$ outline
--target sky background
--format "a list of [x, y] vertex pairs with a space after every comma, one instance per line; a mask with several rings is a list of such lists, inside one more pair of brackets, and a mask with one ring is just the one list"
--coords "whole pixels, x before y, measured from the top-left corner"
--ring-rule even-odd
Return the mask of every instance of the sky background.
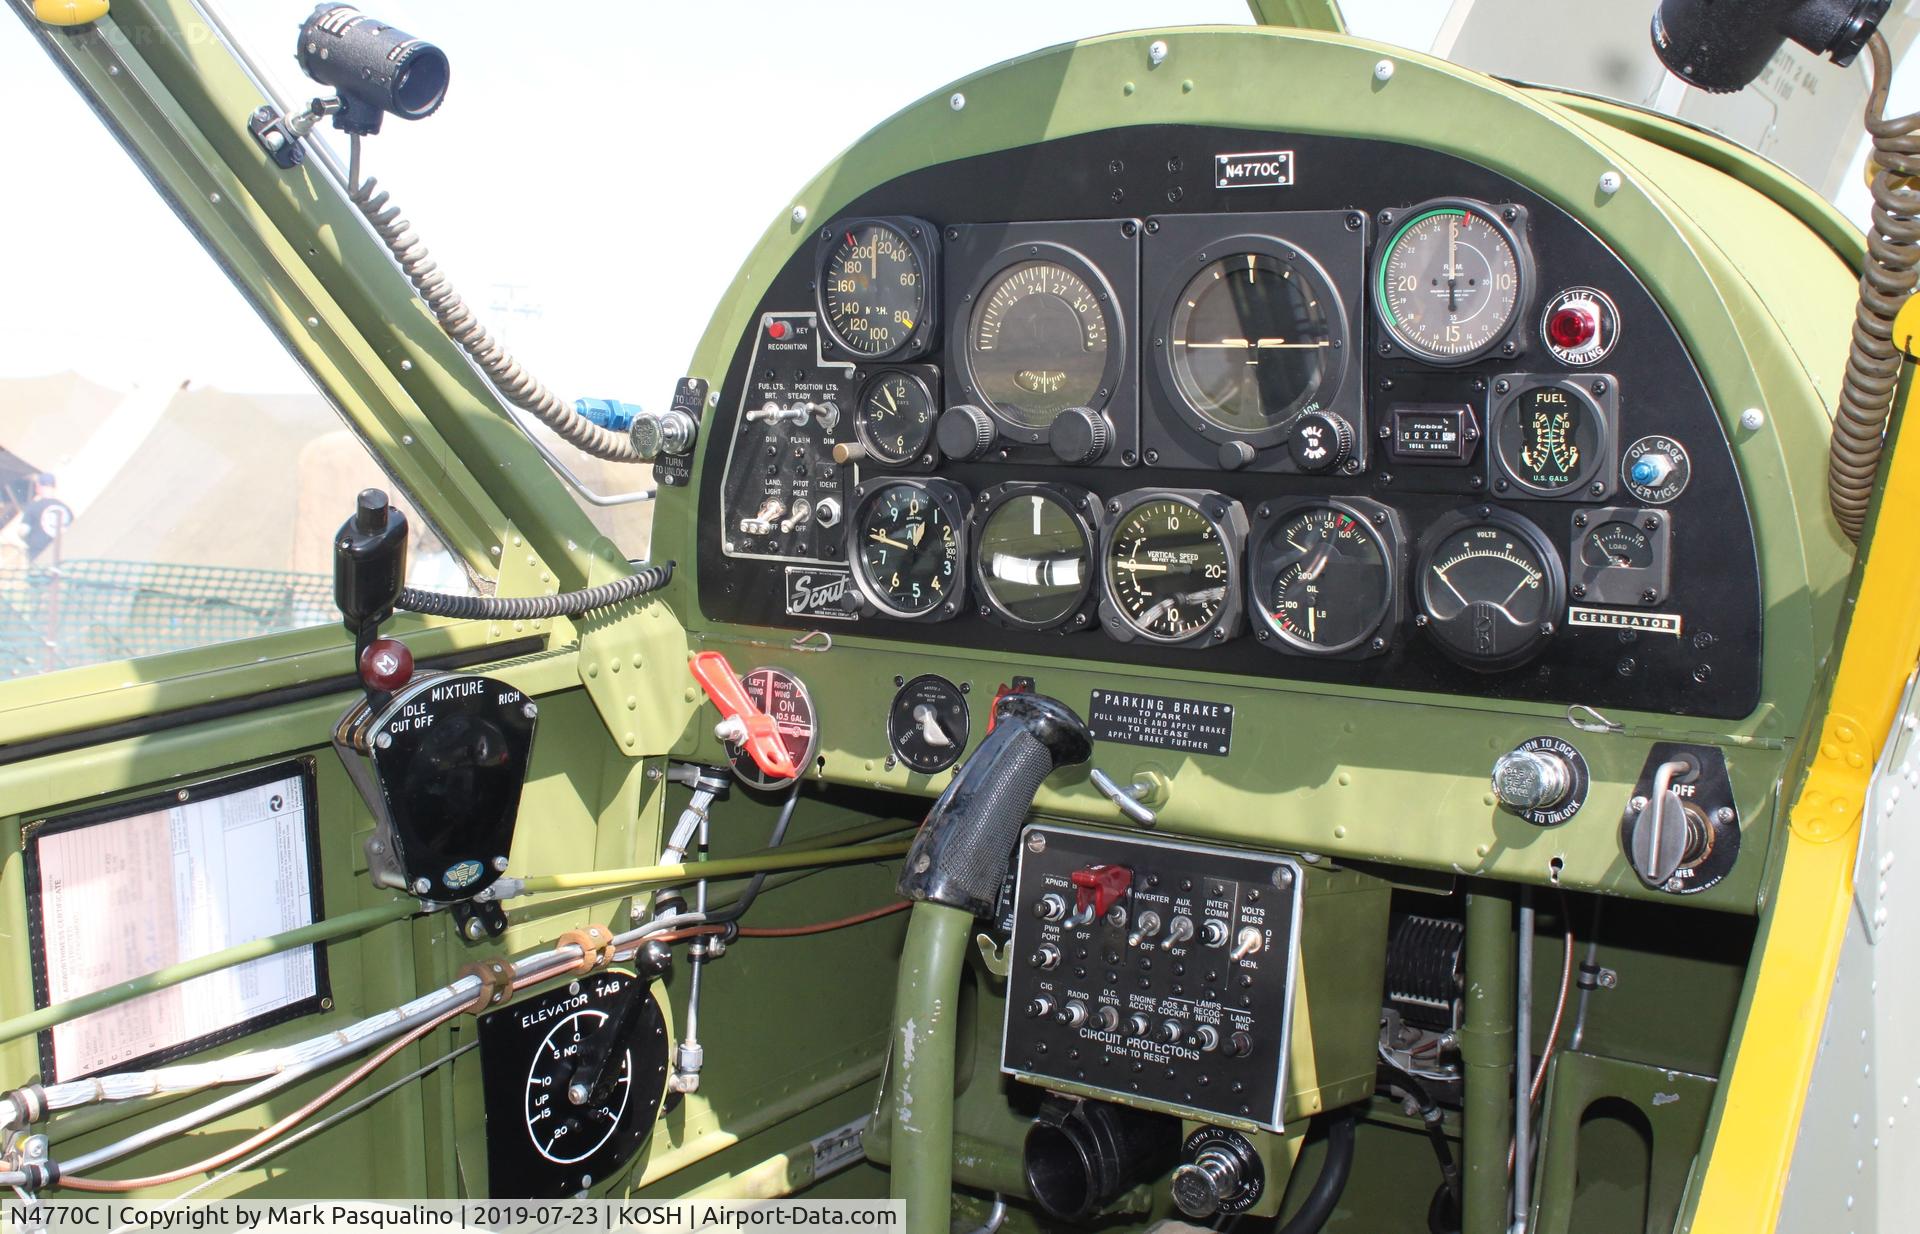
[[[520, 357], [562, 393], [661, 404], [686, 365], [714, 304], [760, 234], [819, 168], [881, 119], [950, 81], [1012, 56], [1088, 35], [1155, 25], [1250, 21], [1242, 0], [971, 0], [961, 8], [815, 0], [802, 4], [574, 3], [555, 21], [521, 0], [365, 0], [366, 11], [443, 47], [452, 60], [452, 86], [442, 111], [416, 124], [391, 120], [367, 145], [367, 165], [412, 218], [455, 283]], [[238, 390], [301, 390], [306, 382], [11, 14], [0, 20], [0, 163], [33, 191], [0, 195], [0, 379], [74, 369], [118, 389], [134, 380], [207, 382]], [[313, 0], [228, 0], [221, 8], [237, 37], [289, 101], [302, 102], [317, 91], [293, 63], [295, 35]], [[1349, 7], [1359, 33], [1401, 31], [1408, 44], [1427, 47], [1445, 12], [1443, 0], [1372, 0]], [[752, 174], [722, 169], [744, 155]], [[858, 104], [823, 108], [827, 93]]]
[[[686, 365], [714, 304], [755, 240], [819, 168], [886, 115], [986, 65], [1075, 37], [1155, 25], [1249, 21], [1242, 0], [976, 0], [957, 7], [838, 0], [740, 5], [589, 1], [562, 6], [564, 21], [523, 0], [366, 0], [371, 13], [443, 46], [454, 66], [449, 98], [439, 113], [415, 124], [391, 120], [367, 146], [367, 165], [411, 217], [454, 282], [523, 360], [561, 393], [658, 405]], [[0, 378], [74, 369], [109, 386], [188, 380], [239, 390], [304, 390], [306, 381], [74, 94], [12, 14], [0, 14], [0, 152], [10, 189], [0, 202]], [[293, 63], [293, 41], [312, 0], [226, 0], [222, 7], [238, 38], [286, 98], [299, 102], [316, 92]], [[1426, 49], [1448, 16], [1448, 0], [1347, 0], [1354, 33]]]

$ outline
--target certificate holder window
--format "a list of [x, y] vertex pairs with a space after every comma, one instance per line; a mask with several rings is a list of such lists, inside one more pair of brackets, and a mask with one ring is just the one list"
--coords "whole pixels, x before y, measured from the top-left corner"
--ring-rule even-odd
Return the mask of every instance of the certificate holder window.
[[[23, 848], [36, 1005], [54, 1006], [169, 966], [312, 923], [322, 915], [313, 762], [303, 758], [133, 801], [45, 821], [29, 828]], [[56, 1082], [172, 1060], [319, 1009], [329, 995], [324, 951], [312, 945], [249, 961], [55, 1026], [39, 1035], [43, 1081]]]

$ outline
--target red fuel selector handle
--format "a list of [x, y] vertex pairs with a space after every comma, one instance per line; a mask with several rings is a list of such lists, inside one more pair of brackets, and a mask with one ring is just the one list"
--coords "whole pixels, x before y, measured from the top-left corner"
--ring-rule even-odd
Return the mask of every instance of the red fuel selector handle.
[[768, 779], [794, 779], [800, 774], [779, 736], [774, 720], [755, 705], [724, 655], [714, 650], [694, 654], [690, 665], [692, 674], [723, 718], [715, 728], [716, 736], [732, 747], [742, 748]]

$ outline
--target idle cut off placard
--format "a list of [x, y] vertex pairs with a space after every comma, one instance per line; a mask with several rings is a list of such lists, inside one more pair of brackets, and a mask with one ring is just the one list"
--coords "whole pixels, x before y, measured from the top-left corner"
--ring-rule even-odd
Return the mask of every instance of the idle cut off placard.
[[1013, 927], [1002, 1071], [1054, 1090], [1150, 1103], [1183, 1116], [1249, 1129], [1280, 1128], [1300, 906], [1301, 871], [1289, 858], [1048, 826], [1034, 826], [1023, 833], [1013, 899]]

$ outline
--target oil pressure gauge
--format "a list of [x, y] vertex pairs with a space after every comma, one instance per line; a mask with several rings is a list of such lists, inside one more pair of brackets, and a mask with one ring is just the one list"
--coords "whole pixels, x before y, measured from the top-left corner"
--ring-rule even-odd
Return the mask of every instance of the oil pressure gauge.
[[1387, 620], [1394, 608], [1398, 575], [1398, 524], [1387, 508], [1358, 500], [1317, 502], [1290, 508], [1263, 508], [1255, 518], [1249, 550], [1249, 607], [1259, 642], [1273, 650], [1309, 656], [1371, 655], [1387, 648]]

